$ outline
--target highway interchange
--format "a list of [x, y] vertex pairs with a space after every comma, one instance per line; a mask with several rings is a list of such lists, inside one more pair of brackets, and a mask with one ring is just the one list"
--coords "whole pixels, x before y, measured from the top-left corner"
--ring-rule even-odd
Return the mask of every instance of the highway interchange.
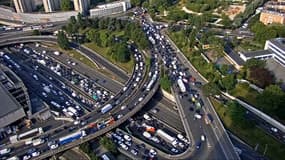
[[[122, 123], [142, 108], [154, 94], [158, 86], [158, 83], [155, 84], [150, 92], [145, 91], [145, 85], [150, 81], [150, 77], [146, 76], [146, 67], [141, 70], [141, 76], [146, 78], [142, 78], [140, 83], [134, 90], [131, 86], [132, 86], [138, 73], [139, 72], [133, 72], [130, 79], [126, 73], [114, 66], [98, 55], [83, 47], [80, 47], [73, 42], [72, 47], [79, 50], [93, 60], [100, 66], [103, 66], [119, 77], [123, 80], [126, 81], [125, 86], [130, 86], [124, 91], [118, 89], [123, 87], [121, 83], [109, 82], [108, 78], [98, 72], [96, 76], [88, 75], [91, 79], [100, 76], [108, 82], [99, 81], [99, 84], [113, 93], [118, 93], [108, 103], [114, 104], [118, 101], [118, 106], [127, 105], [131, 112], [127, 110], [121, 111], [117, 107], [109, 113], [112, 113], [107, 116], [95, 111], [80, 118], [88, 123], [108, 118], [113, 114], [115, 118], [119, 114], [123, 114], [124, 116], [113, 124], [97, 132], [91, 136], [86, 137], [61, 147], [57, 150], [48, 150], [47, 145], [44, 144], [37, 147], [42, 153], [37, 159], [45, 158], [62, 151], [65, 150], [103, 134]], [[179, 114], [181, 116], [183, 124], [186, 129], [187, 138], [192, 142], [187, 151], [179, 155], [172, 155], [164, 158], [184, 159], [199, 157], [199, 159], [207, 159], [207, 157], [211, 157], [214, 159], [238, 159], [238, 158], [229, 139], [223, 129], [219, 128], [219, 121], [207, 99], [202, 94], [199, 88], [192, 86], [188, 86], [198, 91], [204, 103], [202, 114], [205, 112], [212, 113], [214, 120], [212, 125], [207, 125], [201, 120], [194, 120], [194, 112], [189, 109], [192, 104], [189, 100], [190, 94], [183, 94], [179, 93], [179, 89], [174, 82], [173, 89], [174, 93], [177, 93], [175, 97], [177, 102]], [[45, 41], [54, 42], [55, 38], [49, 37], [29, 37], [23, 38], [22, 42], [35, 41], [33, 42]], [[189, 68], [186, 73], [191, 75], [198, 79], [201, 79], [193, 69], [187, 66], [183, 66], [182, 64], [186, 64], [178, 57], [179, 65], [182, 69]], [[155, 61], [159, 61], [155, 57], [164, 52], [162, 46], [153, 44], [154, 57]], [[69, 131], [63, 129], [52, 135], [52, 139], [57, 139], [62, 136], [68, 134]], [[27, 152], [24, 147], [19, 150], [15, 150], [14, 153], [21, 156]], [[21, 43], [19, 38], [9, 41], [6, 40], [2, 45], [14, 43]], [[205, 143], [200, 144], [200, 135], [205, 134], [207, 139]], [[159, 71], [159, 66], [154, 63], [151, 67], [151, 69]], [[74, 125], [73, 123], [66, 123], [64, 128], [68, 128]], [[50, 135], [54, 132], [47, 132], [43, 136]], [[174, 53], [176, 52], [169, 44], [169, 48]], [[145, 98], [139, 103], [138, 101], [141, 97]], [[201, 145], [201, 148], [197, 149], [196, 145]], [[163, 108], [158, 113], [163, 114]], [[157, 29], [155, 32], [159, 33], [161, 31]], [[165, 39], [162, 43], [168, 43]], [[164, 104], [159, 103], [159, 106], [163, 106]], [[82, 67], [79, 67], [78, 72], [82, 73], [79, 69]], [[164, 55], [159, 55], [160, 59]], [[159, 82], [158, 78], [155, 82]], [[157, 28], [154, 25], [153, 28]], [[132, 49], [135, 53], [135, 49]], [[97, 117], [102, 117], [102, 119]]]

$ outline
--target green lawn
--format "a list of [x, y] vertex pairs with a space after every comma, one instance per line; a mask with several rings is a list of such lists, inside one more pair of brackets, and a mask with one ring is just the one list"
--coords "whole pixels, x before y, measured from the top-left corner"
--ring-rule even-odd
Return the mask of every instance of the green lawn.
[[134, 64], [134, 62], [132, 58], [129, 62], [125, 63], [116, 62], [111, 56], [107, 54], [109, 48], [100, 47], [96, 45], [97, 44], [90, 42], [92, 43], [85, 43], [84, 45], [89, 48], [96, 52], [97, 53], [101, 55], [111, 62], [124, 70], [129, 73], [132, 73], [133, 68]]
[[244, 101], [257, 107], [257, 102], [256, 97], [257, 97], [259, 93], [255, 90], [249, 87], [249, 85], [244, 83], [239, 83], [241, 84], [237, 84], [235, 88], [231, 91], [230, 92], [231, 95], [240, 99]]
[[257, 144], [259, 144], [258, 151], [259, 153], [263, 154], [265, 150], [266, 146], [267, 146], [267, 150], [265, 154], [269, 159], [274, 160], [280, 160], [285, 154], [285, 145], [279, 142], [266, 133], [262, 130], [257, 127], [255, 127], [248, 129], [243, 129], [235, 123], [231, 121], [230, 116], [229, 118], [228, 113], [226, 107], [214, 99], [212, 98], [211, 97], [211, 101], [216, 111], [220, 117], [224, 124], [227, 129], [246, 142], [254, 148]]

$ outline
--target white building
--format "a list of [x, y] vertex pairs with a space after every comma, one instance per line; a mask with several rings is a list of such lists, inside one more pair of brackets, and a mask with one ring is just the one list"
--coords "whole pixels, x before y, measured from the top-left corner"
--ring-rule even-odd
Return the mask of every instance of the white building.
[[284, 68], [285, 66], [285, 38], [275, 38], [277, 39], [267, 40], [265, 44], [264, 50], [251, 52], [245, 53], [240, 53], [240, 57], [245, 61], [252, 58], [262, 59], [264, 60], [270, 58], [272, 58], [282, 65]]
[[122, 0], [124, 1], [119, 1], [102, 5], [95, 6], [97, 7], [93, 9], [90, 9], [90, 15], [91, 17], [106, 16], [110, 15], [115, 14], [121, 13], [127, 11], [127, 9], [131, 8], [131, 5], [130, 0]]
[[88, 10], [90, 6], [90, 0], [74, 0], [74, 7], [75, 11], [78, 11], [82, 13], [83, 14], [89, 13], [88, 12]]
[[60, 0], [43, 0], [43, 4], [44, 6], [45, 12], [53, 12], [59, 9], [60, 9]]

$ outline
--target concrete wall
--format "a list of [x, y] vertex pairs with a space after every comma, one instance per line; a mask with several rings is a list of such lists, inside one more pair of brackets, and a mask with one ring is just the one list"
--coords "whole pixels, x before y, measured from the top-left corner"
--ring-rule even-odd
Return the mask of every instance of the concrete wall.
[[0, 7], [0, 19], [5, 19], [15, 21], [19, 21], [27, 23], [40, 23], [55, 22], [68, 20], [70, 17], [71, 16], [75, 16], [79, 13], [77, 11], [61, 12], [45, 14], [33, 13], [15, 13], [8, 9]]

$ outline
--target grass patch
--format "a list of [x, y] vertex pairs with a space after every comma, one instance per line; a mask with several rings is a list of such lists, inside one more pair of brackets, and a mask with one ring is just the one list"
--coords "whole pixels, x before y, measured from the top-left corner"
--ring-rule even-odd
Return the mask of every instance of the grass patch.
[[254, 147], [258, 144], [260, 145], [259, 146], [257, 151], [262, 154], [263, 154], [266, 148], [267, 148], [267, 150], [265, 154], [269, 159], [274, 160], [278, 160], [285, 155], [285, 145], [279, 142], [259, 128], [255, 126], [255, 127], [248, 129], [243, 129], [235, 123], [233, 122], [229, 116], [229, 114], [226, 107], [222, 104], [215, 100], [215, 99], [211, 98], [211, 101], [216, 111], [223, 122], [226, 128], [253, 147]]
[[134, 64], [133, 58], [128, 62], [127, 63], [123, 63], [117, 62], [109, 55], [108, 56], [108, 52], [109, 48], [107, 47], [100, 47], [96, 45], [97, 44], [90, 42], [92, 43], [85, 43], [84, 45], [97, 53], [101, 55], [108, 60], [114, 64], [118, 66], [124, 70], [128, 73], [132, 73], [133, 68]]
[[256, 99], [259, 93], [255, 90], [250, 87], [249, 86], [248, 84], [244, 83], [240, 83], [238, 84], [237, 84], [235, 88], [231, 91], [230, 92], [231, 95], [240, 99], [248, 103], [254, 105], [252, 106], [257, 106], [257, 101]]

